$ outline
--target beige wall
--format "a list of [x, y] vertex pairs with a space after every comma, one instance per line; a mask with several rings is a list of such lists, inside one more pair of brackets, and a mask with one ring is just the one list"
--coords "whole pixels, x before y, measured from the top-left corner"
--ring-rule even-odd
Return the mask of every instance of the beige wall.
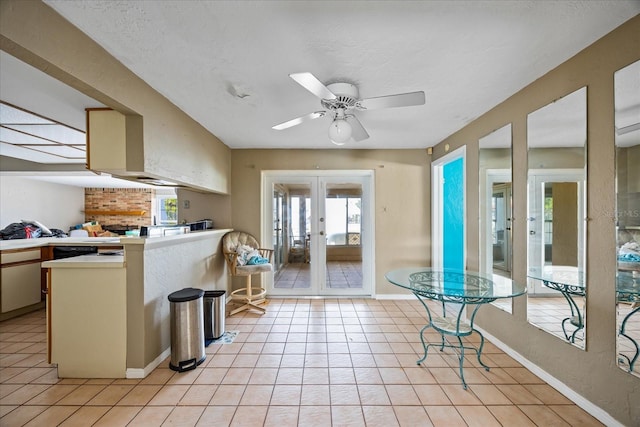
[[578, 266], [578, 223], [575, 218], [578, 218], [578, 184], [572, 182], [560, 183], [552, 183], [553, 201], [553, 232], [552, 265], [561, 266]]
[[[587, 153], [588, 158], [587, 203], [588, 228], [587, 233], [587, 340], [586, 351], [576, 348], [527, 323], [526, 297], [515, 299], [513, 315], [490, 306], [480, 311], [477, 318], [478, 325], [625, 425], [639, 425], [640, 415], [640, 379], [616, 367], [615, 251], [614, 112], [613, 76], [616, 71], [640, 59], [640, 15], [631, 20], [437, 145], [434, 149], [434, 159], [444, 156], [446, 143], [452, 150], [467, 144], [467, 188], [476, 187], [478, 139], [508, 123], [513, 123], [513, 202], [514, 208], [513, 237], [513, 275], [516, 280], [526, 283], [527, 130], [526, 124], [527, 114], [584, 86], [588, 87], [587, 102]], [[469, 254], [478, 253], [478, 192], [467, 191], [467, 246]], [[477, 264], [470, 256], [468, 267], [477, 269]]]
[[376, 294], [395, 294], [402, 293], [399, 288], [389, 284], [383, 276], [390, 269], [414, 265], [429, 265], [431, 257], [430, 240], [430, 157], [425, 150], [359, 150], [330, 149], [326, 150], [232, 150], [232, 224], [234, 229], [248, 232], [260, 237], [261, 172], [269, 170], [374, 170], [375, 180], [375, 258], [374, 287]]
[[334, 247], [328, 246], [326, 249], [326, 257], [327, 261], [362, 261], [362, 251], [361, 247], [340, 246]]
[[40, 1], [3, 0], [0, 4], [0, 46], [2, 50], [37, 68], [132, 119], [132, 123], [142, 121], [143, 149], [138, 164], [143, 161], [144, 173], [157, 177], [164, 177], [199, 189], [227, 194], [229, 189], [230, 150], [214, 136], [139, 78], [92, 40]]
[[188, 222], [187, 223], [205, 219], [213, 219], [214, 229], [231, 228], [231, 215], [230, 196], [226, 195], [199, 192], [183, 188], [178, 188], [176, 192], [178, 200], [178, 223]]

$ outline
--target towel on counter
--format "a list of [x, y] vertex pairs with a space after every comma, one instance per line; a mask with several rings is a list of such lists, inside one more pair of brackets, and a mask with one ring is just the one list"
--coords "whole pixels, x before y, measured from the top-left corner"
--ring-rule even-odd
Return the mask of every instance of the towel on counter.
[[247, 263], [247, 265], [253, 265], [268, 264], [269, 260], [260, 256], [252, 256]]

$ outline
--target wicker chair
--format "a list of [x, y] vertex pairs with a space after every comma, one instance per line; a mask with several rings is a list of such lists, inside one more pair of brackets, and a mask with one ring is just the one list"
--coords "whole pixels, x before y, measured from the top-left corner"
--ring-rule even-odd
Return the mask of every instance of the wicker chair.
[[[231, 294], [232, 303], [241, 305], [231, 310], [229, 314], [232, 315], [245, 310], [252, 309], [265, 313], [266, 309], [260, 306], [266, 302], [265, 296], [267, 291], [264, 288], [252, 287], [251, 280], [251, 275], [274, 271], [271, 262], [273, 253], [272, 249], [261, 248], [257, 240], [251, 235], [247, 233], [239, 231], [233, 231], [224, 235], [222, 241], [222, 248], [230, 275], [244, 277], [245, 279], [245, 287], [232, 291]], [[239, 260], [238, 248], [242, 246], [248, 246], [258, 251], [260, 257], [269, 261], [264, 263], [253, 265], [242, 264]]]

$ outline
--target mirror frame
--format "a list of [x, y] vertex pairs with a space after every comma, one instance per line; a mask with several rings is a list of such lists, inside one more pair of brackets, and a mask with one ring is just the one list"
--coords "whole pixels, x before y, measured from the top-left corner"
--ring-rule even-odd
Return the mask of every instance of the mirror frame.
[[640, 378], [640, 169], [637, 165], [640, 160], [640, 61], [637, 61], [614, 73], [615, 149], [616, 205], [616, 276], [614, 281], [616, 288], [616, 361], [618, 368]]
[[[588, 292], [586, 278], [586, 246], [587, 224], [586, 218], [587, 188], [587, 87], [583, 86], [530, 113], [527, 117], [527, 277], [528, 284], [527, 303], [527, 321], [536, 327], [581, 349], [586, 349], [586, 300]], [[565, 232], [570, 240], [563, 248], [557, 238], [558, 231]], [[546, 318], [546, 310], [556, 311], [559, 315]], [[557, 199], [555, 210], [553, 194], [558, 192], [562, 194]], [[546, 245], [547, 237], [551, 240], [551, 245]], [[559, 298], [556, 302], [547, 297], [555, 297]], [[551, 219], [546, 218], [545, 214], [552, 214]], [[566, 225], [559, 228], [555, 222]], [[563, 203], [569, 210], [562, 210]]]
[[[512, 268], [513, 260], [511, 222], [513, 217], [512, 193], [513, 171], [513, 162], [512, 147], [513, 143], [512, 124], [508, 123], [479, 139], [478, 144], [479, 202], [479, 272], [503, 277], [512, 278]], [[493, 219], [492, 204], [495, 184], [504, 184], [507, 202], [505, 206], [505, 227], [502, 247], [506, 247], [505, 261], [506, 267], [497, 273], [494, 261], [494, 250], [492, 225]], [[513, 299], [508, 299], [494, 301], [492, 305], [509, 313], [513, 313]], [[499, 161], [493, 161], [489, 157], [487, 162], [483, 162], [483, 153], [489, 153], [493, 150], [505, 150]]]

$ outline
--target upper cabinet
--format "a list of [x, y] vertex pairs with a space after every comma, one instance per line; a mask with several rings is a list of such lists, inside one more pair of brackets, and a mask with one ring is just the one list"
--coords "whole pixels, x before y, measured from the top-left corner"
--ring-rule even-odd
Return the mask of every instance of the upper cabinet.
[[190, 144], [189, 134], [185, 134], [180, 142], [166, 134], [159, 133], [153, 124], [158, 120], [147, 119], [135, 114], [126, 115], [108, 108], [87, 109], [87, 169], [108, 173], [122, 178], [154, 185], [191, 188], [195, 190], [223, 194], [228, 194], [230, 186], [230, 161], [228, 148], [213, 144]]
[[143, 120], [139, 117], [126, 116], [112, 109], [87, 109], [87, 169], [125, 176], [144, 172], [143, 155], [142, 126], [134, 127], [140, 132], [134, 132], [133, 121]]

